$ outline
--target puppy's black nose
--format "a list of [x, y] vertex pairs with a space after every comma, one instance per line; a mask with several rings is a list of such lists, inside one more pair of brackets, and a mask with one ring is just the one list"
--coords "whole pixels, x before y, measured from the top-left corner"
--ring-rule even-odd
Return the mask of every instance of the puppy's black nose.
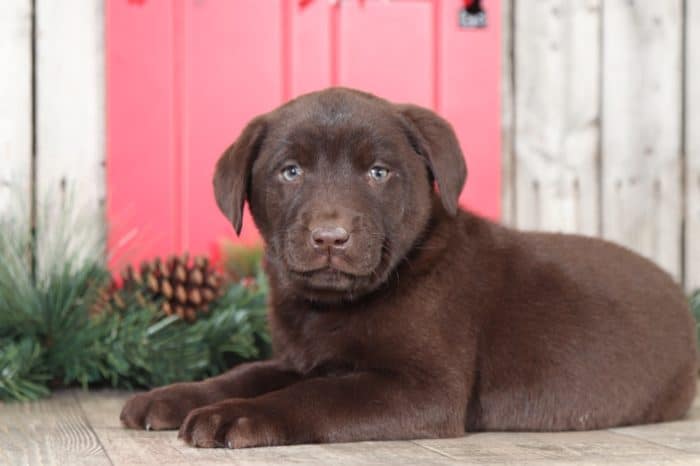
[[311, 238], [314, 248], [321, 249], [332, 249], [330, 248], [340, 249], [344, 248], [348, 243], [350, 236], [346, 229], [339, 227], [319, 227], [313, 229], [311, 232]]

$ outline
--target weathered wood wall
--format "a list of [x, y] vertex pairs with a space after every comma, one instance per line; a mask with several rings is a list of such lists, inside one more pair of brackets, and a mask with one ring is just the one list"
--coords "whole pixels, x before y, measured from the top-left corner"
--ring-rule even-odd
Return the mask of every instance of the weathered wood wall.
[[79, 207], [81, 220], [97, 225], [91, 232], [96, 238], [83, 238], [90, 244], [104, 237], [105, 163], [105, 115], [104, 18], [102, 1], [71, 0], [58, 2], [51, 0], [34, 0], [35, 34], [34, 50], [35, 90], [35, 167], [37, 218], [38, 262], [40, 267], [44, 250], [51, 250], [52, 233], [56, 230], [48, 226], [49, 222], [57, 223], [62, 212], [54, 206], [58, 197], [70, 198]]
[[3, 65], [3, 70], [0, 74], [0, 214], [20, 202], [20, 208], [28, 217], [29, 213], [32, 148], [32, 10], [29, 0], [5, 0], [0, 15], [0, 61]]
[[80, 217], [94, 224], [95, 241], [99, 242], [104, 236], [104, 196], [105, 188], [104, 165], [105, 157], [104, 26], [103, 3], [99, 1], [68, 0], [59, 2], [48, 0], [6, 0], [0, 9], [0, 63], [4, 64], [0, 77], [0, 215], [12, 209], [35, 227], [38, 248], [37, 264], [40, 268], [52, 235], [46, 234], [48, 222], [57, 222], [59, 199], [71, 196], [80, 209]]
[[659, 263], [690, 290], [700, 285], [700, 135], [700, 5], [691, 0], [584, 0], [511, 0], [504, 3], [504, 63], [503, 72], [504, 184], [504, 221], [521, 228], [576, 232], [598, 235], [626, 245]]
[[[581, 0], [502, 0], [503, 72], [503, 221], [522, 228], [570, 231], [599, 235], [623, 243], [657, 261], [690, 289], [700, 287], [700, 33], [700, 2], [689, 0]], [[4, 0], [0, 17], [0, 103], [0, 213], [17, 204], [29, 218], [31, 197], [44, 200], [55, 186], [74, 186], [76, 197], [93, 217], [102, 222], [105, 186], [104, 169], [104, 2], [32, 0]]]
[[685, 206], [684, 213], [685, 224], [683, 245], [685, 281], [688, 289], [695, 287], [700, 287], [700, 2], [692, 0], [686, 0], [685, 45], [685, 75], [684, 84], [685, 88], [684, 101], [685, 105], [684, 138], [684, 165]]

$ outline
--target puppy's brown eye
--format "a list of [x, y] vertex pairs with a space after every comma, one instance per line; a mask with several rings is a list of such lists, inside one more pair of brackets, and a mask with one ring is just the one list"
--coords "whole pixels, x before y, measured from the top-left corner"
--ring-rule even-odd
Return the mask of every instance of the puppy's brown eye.
[[370, 169], [369, 174], [371, 178], [377, 181], [384, 181], [388, 178], [389, 172], [387, 168], [380, 166], [374, 166]]
[[295, 181], [299, 179], [303, 172], [301, 168], [297, 165], [293, 164], [284, 167], [281, 172], [282, 178], [286, 181]]

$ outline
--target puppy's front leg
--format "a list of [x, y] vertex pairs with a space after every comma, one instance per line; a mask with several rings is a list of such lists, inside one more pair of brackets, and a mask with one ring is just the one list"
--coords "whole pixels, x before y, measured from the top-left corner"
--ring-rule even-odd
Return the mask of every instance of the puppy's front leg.
[[175, 429], [179, 427], [185, 417], [191, 410], [229, 398], [241, 398], [254, 397], [296, 382], [300, 379], [300, 375], [290, 369], [279, 360], [266, 361], [242, 364], [223, 374], [200, 382], [178, 383], [154, 389], [146, 393], [135, 395], [127, 401], [120, 415], [122, 423], [129, 428], [154, 430]]
[[464, 394], [437, 383], [421, 384], [398, 376], [364, 372], [335, 377], [323, 377], [307, 379], [283, 389], [250, 399], [230, 399], [192, 411], [181, 425], [179, 436], [191, 445], [202, 447], [225, 446], [232, 448], [306, 443], [447, 437], [458, 436], [464, 434]]

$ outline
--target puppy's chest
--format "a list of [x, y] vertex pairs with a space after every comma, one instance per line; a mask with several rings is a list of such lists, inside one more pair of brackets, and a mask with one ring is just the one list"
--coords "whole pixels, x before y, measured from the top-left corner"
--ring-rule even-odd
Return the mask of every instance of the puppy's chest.
[[318, 312], [306, 312], [276, 330], [280, 354], [295, 366], [302, 373], [330, 373], [364, 369], [370, 365], [370, 360], [376, 357], [376, 348], [385, 337], [377, 331], [375, 319], [334, 311]]

